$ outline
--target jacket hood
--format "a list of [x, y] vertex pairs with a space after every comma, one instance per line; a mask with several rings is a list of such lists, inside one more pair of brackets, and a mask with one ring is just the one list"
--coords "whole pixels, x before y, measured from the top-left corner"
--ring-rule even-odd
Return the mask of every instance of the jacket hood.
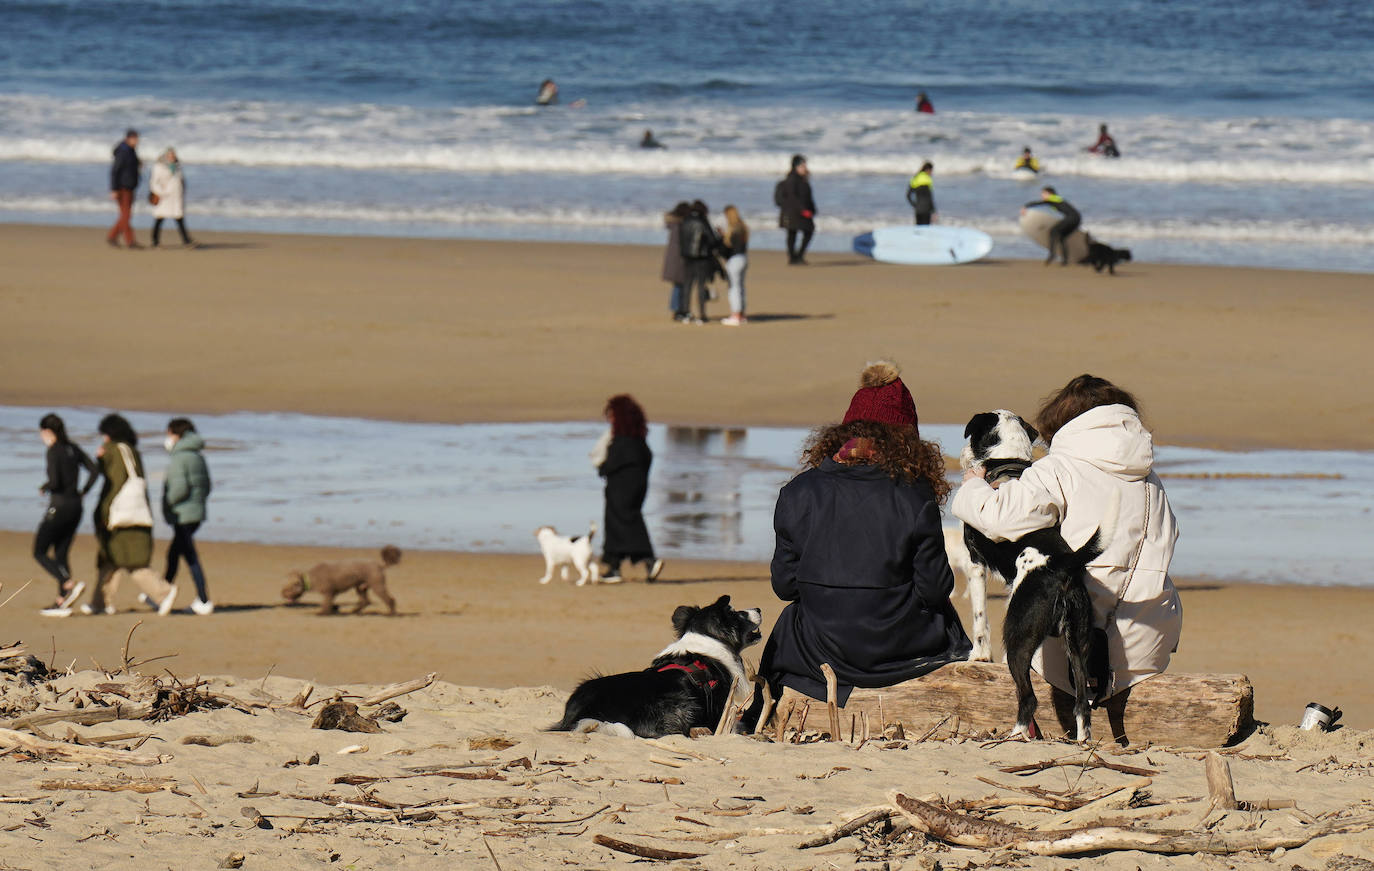
[[1153, 464], [1153, 442], [1151, 433], [1143, 426], [1136, 411], [1124, 404], [1095, 407], [1068, 422], [1054, 437], [1050, 449], [1052, 453], [1063, 454], [1085, 462], [1113, 476], [1132, 481], [1144, 479], [1150, 472]]
[[186, 451], [197, 452], [202, 450], [205, 445], [204, 439], [196, 432], [192, 431], [188, 431], [181, 436], [173, 447], [172, 453]]

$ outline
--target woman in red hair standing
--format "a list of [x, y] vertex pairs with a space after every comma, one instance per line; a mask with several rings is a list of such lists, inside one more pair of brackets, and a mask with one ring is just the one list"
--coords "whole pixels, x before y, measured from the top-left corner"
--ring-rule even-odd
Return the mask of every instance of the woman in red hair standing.
[[647, 444], [647, 421], [642, 407], [628, 393], [610, 397], [603, 411], [611, 426], [611, 438], [604, 459], [598, 464], [598, 474], [605, 479], [604, 544], [602, 582], [618, 582], [621, 563], [626, 560], [644, 565], [647, 581], [655, 581], [663, 567], [663, 561], [655, 556], [642, 512], [653, 454]]
[[920, 439], [914, 401], [894, 364], [884, 361], [868, 365], [842, 423], [814, 430], [802, 452], [805, 469], [781, 490], [775, 510], [776, 545], [771, 567], [772, 586], [779, 598], [787, 602], [762, 653], [759, 674], [769, 681], [775, 699], [786, 686], [817, 699], [827, 698], [820, 665], [829, 663], [839, 680], [839, 702], [843, 705], [853, 687], [885, 687], [917, 677], [948, 663], [966, 659], [972, 646], [949, 599], [954, 580], [945, 551], [939, 508], [950, 490], [939, 445]]

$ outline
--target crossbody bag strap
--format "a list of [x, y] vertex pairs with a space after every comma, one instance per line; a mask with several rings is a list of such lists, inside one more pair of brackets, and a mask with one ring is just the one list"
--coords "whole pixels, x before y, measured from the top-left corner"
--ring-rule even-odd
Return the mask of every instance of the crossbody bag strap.
[[1141, 536], [1129, 563], [1128, 573], [1119, 590], [1113, 607], [1107, 615], [1105, 623], [1107, 628], [1112, 626], [1116, 615], [1132, 580], [1141, 556], [1150, 521], [1152, 497], [1147, 479], [1142, 482], [1145, 495], [1144, 518]]
[[131, 455], [131, 450], [127, 444], [118, 441], [117, 445], [126, 469], [126, 480], [131, 478], [140, 477]]

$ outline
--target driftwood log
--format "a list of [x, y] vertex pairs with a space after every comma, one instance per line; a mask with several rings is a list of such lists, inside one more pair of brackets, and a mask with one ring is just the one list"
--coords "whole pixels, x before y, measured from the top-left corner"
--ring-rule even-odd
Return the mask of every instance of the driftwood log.
[[[1111, 739], [1122, 744], [1151, 744], [1177, 747], [1208, 748], [1225, 746], [1247, 735], [1253, 728], [1253, 688], [1244, 675], [1164, 673], [1113, 696], [1102, 708], [1091, 711], [1094, 739]], [[900, 722], [907, 734], [920, 734], [947, 719], [947, 723], [933, 737], [939, 737], [956, 724], [960, 734], [1006, 733], [1016, 719], [1016, 693], [1010, 674], [1004, 664], [966, 662], [948, 665], [917, 679], [884, 689], [854, 689], [843, 710], [867, 714], [882, 727]], [[1036, 718], [1047, 737], [1074, 735], [1072, 696], [1055, 690], [1032, 673], [1039, 703]], [[778, 711], [809, 698], [788, 688], [778, 703]]]
[[56, 756], [80, 762], [148, 766], [160, 764], [171, 759], [169, 755], [142, 755], [127, 751], [71, 744], [39, 738], [25, 733], [6, 729], [0, 729], [0, 749], [16, 748], [34, 754]]

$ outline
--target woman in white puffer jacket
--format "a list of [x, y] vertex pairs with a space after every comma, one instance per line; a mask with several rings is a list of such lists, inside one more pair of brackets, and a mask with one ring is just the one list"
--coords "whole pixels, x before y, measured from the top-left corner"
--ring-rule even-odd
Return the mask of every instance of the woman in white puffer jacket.
[[[1082, 374], [1044, 402], [1035, 423], [1049, 446], [1048, 454], [1032, 464], [1019, 479], [1008, 481], [995, 489], [982, 479], [981, 467], [968, 470], [951, 506], [954, 515], [994, 540], [1011, 540], [1058, 523], [1068, 546], [1078, 549], [1093, 535], [1113, 498], [1121, 501], [1118, 525], [1103, 554], [1088, 565], [1090, 593], [1098, 626], [1106, 626], [1114, 694], [1165, 670], [1179, 642], [1182, 623], [1182, 605], [1168, 572], [1178, 532], [1175, 518], [1153, 465], [1152, 436], [1142, 425], [1134, 396], [1103, 379]], [[1049, 638], [1036, 656], [1034, 666], [1055, 688], [1073, 692], [1061, 639]]]
[[153, 247], [159, 246], [161, 226], [164, 220], [170, 218], [176, 221], [184, 245], [190, 246], [194, 244], [189, 236], [184, 219], [185, 180], [183, 171], [174, 149], [168, 147], [159, 157], [151, 172], [149, 181], [150, 197], [155, 196], [154, 209], [154, 223], [150, 234]]

